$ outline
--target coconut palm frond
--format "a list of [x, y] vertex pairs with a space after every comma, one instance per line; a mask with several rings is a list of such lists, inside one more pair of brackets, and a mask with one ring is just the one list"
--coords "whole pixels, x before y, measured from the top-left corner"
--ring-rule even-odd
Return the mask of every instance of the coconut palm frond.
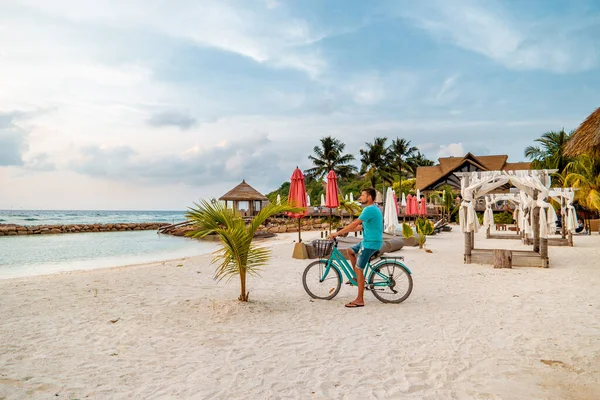
[[218, 202], [213, 203], [205, 200], [201, 200], [200, 204], [194, 203], [195, 208], [191, 207], [185, 216], [188, 220], [193, 221], [197, 230], [190, 236], [195, 237], [203, 237], [214, 232], [218, 228], [234, 226], [236, 223], [243, 222], [243, 218], [233, 210], [227, 208], [222, 203]]
[[219, 229], [214, 232], [219, 236], [223, 248], [216, 251], [213, 259], [213, 263], [219, 263], [215, 273], [215, 279], [220, 280], [226, 277], [230, 280], [234, 276], [246, 272], [246, 267], [248, 255], [248, 250], [252, 237], [248, 237], [248, 233], [244, 227], [237, 227], [228, 229]]
[[251, 246], [248, 253], [247, 264], [247, 272], [253, 275], [258, 275], [259, 267], [265, 266], [267, 264], [271, 254], [271, 250], [268, 248], [256, 246]]
[[269, 204], [259, 211], [259, 213], [253, 218], [248, 227], [249, 231], [252, 237], [260, 225], [264, 224], [266, 220], [274, 215], [286, 212], [301, 213], [304, 209], [299, 207], [295, 207], [290, 204], [287, 200], [284, 203], [283, 198], [281, 204], [271, 203]]
[[252, 242], [255, 232], [262, 223], [272, 215], [287, 211], [300, 212], [299, 208], [293, 207], [286, 201], [281, 204], [272, 203], [263, 208], [248, 226], [240, 214], [226, 208], [221, 202], [211, 202], [203, 200], [199, 203], [195, 203], [186, 214], [187, 219], [192, 221], [194, 229], [187, 235], [193, 237], [202, 237], [212, 234], [216, 235], [221, 243], [221, 247], [213, 253], [212, 263], [216, 265], [214, 279], [229, 281], [235, 276], [240, 276], [241, 294], [238, 298], [242, 301], [248, 301], [248, 294], [246, 290], [246, 274], [257, 275], [259, 268], [267, 263], [270, 253], [268, 249], [253, 246]]

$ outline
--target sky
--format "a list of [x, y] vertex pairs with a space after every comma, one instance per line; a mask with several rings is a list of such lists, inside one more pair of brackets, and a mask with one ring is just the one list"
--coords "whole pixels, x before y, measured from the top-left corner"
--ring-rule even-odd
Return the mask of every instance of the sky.
[[346, 143], [346, 151], [359, 159], [359, 150], [377, 136], [408, 139], [430, 159], [449, 156], [507, 154], [511, 162], [526, 161], [522, 151], [547, 130], [574, 130], [600, 103], [600, 2], [593, 0], [423, 0], [419, 1], [305, 0], [210, 1], [206, 0], [52, 0], [0, 0], [0, 209], [97, 209], [184, 210], [200, 198], [219, 197], [243, 180], [265, 194], [289, 179], [295, 167], [311, 168], [308, 157], [321, 137], [332, 136]]

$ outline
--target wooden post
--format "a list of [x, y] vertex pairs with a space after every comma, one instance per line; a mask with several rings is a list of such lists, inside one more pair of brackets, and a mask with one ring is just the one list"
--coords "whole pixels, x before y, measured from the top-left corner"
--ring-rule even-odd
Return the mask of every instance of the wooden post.
[[512, 268], [512, 253], [510, 250], [494, 249], [493, 252], [493, 264], [494, 268]]
[[474, 237], [475, 233], [476, 232], [472, 231], [470, 233], [470, 239], [471, 249], [474, 249]]
[[[548, 260], [548, 239], [546, 238], [541, 238], [540, 241], [540, 255], [542, 259], [547, 260]], [[548, 263], [544, 261], [544, 267], [548, 269]]]
[[533, 199], [535, 203], [533, 210], [533, 247], [533, 251], [539, 253], [540, 251], [540, 217], [539, 219], [540, 213], [540, 208], [541, 207], [537, 206], [538, 191], [534, 189], [533, 195]]
[[489, 239], [491, 235], [490, 234], [490, 228], [492, 227], [488, 226], [486, 232], [486, 239]]
[[571, 247], [573, 247], [573, 237], [572, 232], [568, 232], [567, 237], [568, 241], [568, 245]]
[[464, 253], [464, 263], [466, 264], [470, 264], [471, 262], [471, 252], [472, 248], [471, 239], [471, 232], [465, 232], [464, 235], [465, 244]]
[[565, 209], [565, 201], [564, 197], [561, 197], [561, 233], [562, 239], [565, 239], [566, 237], [566, 225], [565, 223], [566, 215], [564, 211]]

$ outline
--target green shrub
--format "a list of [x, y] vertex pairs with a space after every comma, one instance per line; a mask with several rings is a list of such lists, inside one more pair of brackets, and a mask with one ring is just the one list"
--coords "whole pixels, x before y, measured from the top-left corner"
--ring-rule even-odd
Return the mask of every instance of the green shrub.
[[414, 235], [413, 229], [408, 224], [404, 223], [402, 225], [402, 229], [403, 237], [408, 239], [409, 238], [413, 237]]
[[512, 224], [513, 222], [513, 217], [512, 213], [505, 211], [503, 212], [494, 214], [494, 223], [497, 224]]
[[434, 233], [434, 224], [427, 219], [423, 218], [418, 218], [416, 221], [416, 228], [417, 228], [419, 248], [423, 248], [423, 246], [426, 240], [426, 236]]

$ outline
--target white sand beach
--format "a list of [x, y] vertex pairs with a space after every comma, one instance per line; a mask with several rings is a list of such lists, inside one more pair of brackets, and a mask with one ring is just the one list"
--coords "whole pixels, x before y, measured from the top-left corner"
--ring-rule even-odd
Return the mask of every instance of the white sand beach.
[[[457, 226], [451, 232], [428, 237], [429, 254], [415, 247], [400, 249], [413, 273], [414, 289], [409, 299], [400, 305], [380, 303], [367, 291], [365, 308], [347, 309], [343, 305], [355, 297], [355, 288], [344, 285], [338, 297], [330, 301], [312, 301], [302, 288], [301, 275], [309, 261], [291, 259], [295, 234], [282, 234], [265, 242], [274, 248], [272, 260], [263, 270], [261, 279], [249, 279], [250, 303], [238, 303], [239, 281], [215, 283], [209, 255], [161, 263], [14, 279], [0, 281], [0, 399], [366, 399], [599, 399], [600, 391], [600, 236], [575, 236], [575, 247], [550, 247], [551, 268], [494, 269], [491, 265], [463, 265], [463, 237]], [[476, 247], [525, 248], [519, 241], [486, 240], [484, 231], [477, 235]], [[302, 233], [305, 241], [318, 236], [318, 232]]]

